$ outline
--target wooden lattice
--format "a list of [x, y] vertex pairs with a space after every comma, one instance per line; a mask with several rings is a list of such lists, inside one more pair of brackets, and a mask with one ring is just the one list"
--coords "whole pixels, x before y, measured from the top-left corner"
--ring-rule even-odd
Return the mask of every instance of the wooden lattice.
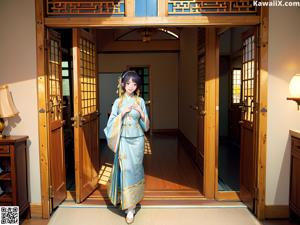
[[125, 1], [123, 0], [108, 0], [86, 1], [80, 1], [70, 0], [72, 1], [47, 0], [47, 15], [53, 16], [53, 15], [57, 16], [74, 15], [125, 15]]
[[95, 44], [91, 42], [88, 40], [81, 38], [80, 41], [80, 75], [81, 91], [82, 113], [83, 116], [91, 113], [96, 111], [96, 103], [97, 105], [96, 98], [97, 91], [96, 86], [96, 49]]
[[243, 120], [250, 121], [248, 122], [253, 122], [254, 103], [254, 92], [255, 88], [254, 86], [256, 69], [255, 64], [255, 58], [256, 60], [255, 51], [255, 35], [250, 36], [244, 40], [243, 45], [243, 56], [242, 67], [243, 71], [242, 76], [242, 83], [243, 89], [242, 96], [244, 107]]
[[198, 91], [198, 101], [200, 106], [204, 111], [205, 105], [204, 105], [205, 85], [205, 75], [206, 69], [205, 71], [205, 66], [206, 60], [205, 62], [206, 55], [205, 46], [206, 48], [205, 29], [206, 28], [199, 28], [198, 31], [198, 83], [197, 87]]
[[257, 9], [253, 5], [253, 1], [245, 0], [230, 1], [232, 0], [226, 1], [212, 1], [192, 0], [168, 0], [168, 15], [193, 14], [247, 14], [251, 13], [253, 14], [257, 13]]
[[61, 78], [61, 61], [60, 40], [58, 39], [53, 38], [49, 40], [48, 51], [48, 74], [49, 96], [48, 109], [50, 112], [50, 117], [51, 121], [58, 120], [62, 119], [61, 109], [62, 99]]

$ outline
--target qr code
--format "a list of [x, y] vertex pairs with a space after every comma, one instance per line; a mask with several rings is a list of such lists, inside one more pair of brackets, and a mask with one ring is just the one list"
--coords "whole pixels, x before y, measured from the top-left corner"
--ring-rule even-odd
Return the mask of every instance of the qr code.
[[19, 225], [19, 206], [0, 206], [0, 225]]

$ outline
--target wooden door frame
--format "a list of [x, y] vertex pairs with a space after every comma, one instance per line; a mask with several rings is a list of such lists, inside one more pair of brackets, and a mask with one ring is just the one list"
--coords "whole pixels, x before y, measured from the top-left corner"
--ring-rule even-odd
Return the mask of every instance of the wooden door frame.
[[[216, 129], [215, 134], [216, 138], [215, 153], [215, 170], [214, 177], [215, 181], [214, 188], [214, 193], [215, 199], [220, 200], [227, 200], [225, 201], [232, 200], [240, 200], [239, 196], [239, 192], [235, 191], [231, 191], [221, 192], [218, 189], [218, 176], [219, 174], [218, 169], [218, 165], [219, 145], [219, 110], [217, 110], [216, 117], [215, 116], [216, 122]], [[216, 99], [216, 105], [219, 109], [219, 103], [220, 105], [219, 98], [219, 70], [218, 72], [218, 77], [216, 81], [216, 89], [215, 93]], [[219, 55], [220, 57], [219, 50], [219, 43], [220, 45], [219, 35], [216, 35], [216, 41], [218, 49], [216, 49], [216, 53], [218, 61], [217, 69], [218, 68], [220, 68], [219, 63]], [[225, 27], [221, 32], [226, 31]], [[227, 87], [230, 88], [230, 86]]]
[[[266, 153], [267, 145], [266, 147], [267, 129], [267, 108], [268, 104], [267, 100], [268, 76], [268, 43], [269, 21], [269, 10], [267, 7], [263, 7], [261, 10], [260, 24], [258, 26], [258, 56], [258, 77], [257, 92], [259, 101], [258, 114], [256, 130], [255, 132], [256, 134], [254, 142], [254, 146], [257, 147], [257, 167], [256, 165], [257, 173], [257, 182], [258, 192], [255, 200], [256, 206], [255, 214], [258, 219], [265, 219], [265, 202], [266, 180]], [[216, 181], [215, 186], [215, 198], [221, 200], [239, 200], [238, 192], [218, 193], [218, 186]], [[216, 87], [215, 94], [217, 99], [215, 107], [219, 107], [219, 74], [216, 80]], [[219, 180], [218, 179], [218, 162], [216, 159], [215, 176], [215, 181]], [[218, 151], [218, 141], [216, 138], [215, 152], [215, 156], [217, 159]], [[215, 118], [216, 124], [218, 127], [219, 121], [218, 112]], [[218, 129], [215, 129], [215, 136], [218, 137]]]
[[[49, 121], [46, 102], [47, 96], [45, 53], [45, 32], [48, 27], [57, 28], [88, 27], [93, 28], [104, 27], [109, 28], [138, 26], [179, 26], [183, 27], [192, 26], [196, 27], [201, 26], [243, 26], [256, 25], [260, 24], [260, 52], [259, 57], [260, 65], [259, 69], [260, 73], [260, 79], [258, 84], [260, 101], [259, 106], [258, 142], [258, 184], [259, 190], [257, 202], [257, 210], [256, 214], [259, 219], [264, 218], [265, 206], [266, 161], [266, 144], [267, 122], [267, 89], [268, 67], [268, 7], [262, 7], [260, 16], [216, 16], [208, 17], [204, 16], [166, 17], [167, 16], [148, 18], [134, 18], [132, 12], [128, 18], [111, 18], [108, 20], [105, 18], [45, 18], [44, 11], [44, 0], [35, 0], [36, 12], [36, 29], [37, 69], [37, 84], [39, 132], [40, 174], [41, 174], [41, 196], [42, 218], [50, 218], [49, 177], [49, 154], [48, 127]], [[204, 186], [205, 198], [210, 199], [215, 199], [215, 171], [216, 167], [217, 133], [217, 99], [217, 89], [219, 76], [214, 67], [210, 72], [209, 76], [206, 80], [207, 91], [206, 96], [206, 112], [211, 115], [205, 120], [205, 141]]]

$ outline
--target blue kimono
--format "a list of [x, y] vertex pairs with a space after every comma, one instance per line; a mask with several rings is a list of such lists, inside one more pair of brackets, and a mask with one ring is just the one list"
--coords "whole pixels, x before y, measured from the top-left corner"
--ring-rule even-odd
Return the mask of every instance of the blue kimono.
[[[111, 176], [108, 182], [108, 195], [111, 201], [115, 206], [120, 202], [122, 209], [127, 209], [135, 205], [142, 200], [144, 193], [144, 171], [143, 167], [144, 145], [144, 132], [149, 129], [149, 121], [144, 101], [142, 98], [135, 96], [130, 97], [125, 94], [119, 98], [116, 99], [112, 107], [111, 114], [108, 121], [107, 126], [104, 130], [107, 140], [109, 148], [115, 152], [114, 162]], [[128, 106], [130, 106], [137, 103], [141, 108], [145, 116], [145, 120], [142, 120], [139, 112], [133, 109], [122, 118], [120, 113]]]

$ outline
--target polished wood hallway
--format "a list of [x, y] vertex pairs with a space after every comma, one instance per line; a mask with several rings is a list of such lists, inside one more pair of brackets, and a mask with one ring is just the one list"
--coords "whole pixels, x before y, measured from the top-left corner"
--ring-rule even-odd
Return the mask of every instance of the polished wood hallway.
[[[203, 176], [190, 157], [186, 148], [180, 140], [177, 134], [152, 134], [145, 137], [144, 169], [145, 171], [145, 199], [148, 200], [162, 199], [183, 200], [203, 198], [202, 185]], [[100, 185], [98, 190], [93, 193], [90, 198], [97, 198], [102, 197], [106, 198], [106, 183], [111, 171], [111, 167], [113, 159], [113, 154], [107, 147], [105, 142], [101, 144], [101, 169], [99, 173], [100, 181], [99, 180]]]

